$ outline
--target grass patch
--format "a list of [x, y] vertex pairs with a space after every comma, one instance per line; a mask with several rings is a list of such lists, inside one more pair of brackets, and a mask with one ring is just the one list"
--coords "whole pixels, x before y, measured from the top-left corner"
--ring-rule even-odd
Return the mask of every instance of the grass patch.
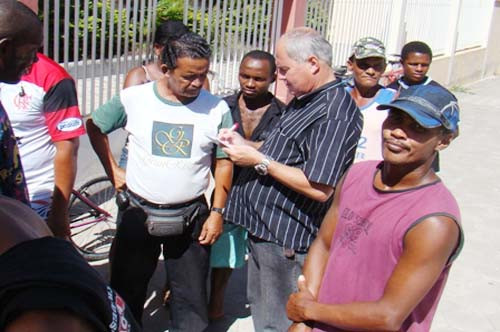
[[459, 85], [455, 85], [451, 87], [450, 90], [451, 91], [455, 93], [459, 93], [472, 94], [470, 95], [474, 94], [471, 90], [470, 88]]

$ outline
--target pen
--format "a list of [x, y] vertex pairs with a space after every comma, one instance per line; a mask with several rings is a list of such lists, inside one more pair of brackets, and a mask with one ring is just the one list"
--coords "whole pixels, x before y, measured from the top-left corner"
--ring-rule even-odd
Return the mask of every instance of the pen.
[[238, 129], [239, 125], [236, 121], [231, 128], [228, 130], [232, 131], [236, 131]]

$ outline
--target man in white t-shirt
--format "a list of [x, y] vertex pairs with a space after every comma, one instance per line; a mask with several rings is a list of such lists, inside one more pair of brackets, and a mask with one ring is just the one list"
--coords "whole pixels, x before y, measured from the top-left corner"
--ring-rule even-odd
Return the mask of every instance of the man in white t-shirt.
[[79, 144], [79, 136], [85, 134], [85, 128], [79, 111], [76, 88], [73, 78], [58, 64], [43, 54], [37, 53], [38, 60], [17, 84], [0, 84], [0, 98], [9, 116], [13, 127], [14, 133], [18, 139], [19, 149], [27, 183], [31, 208], [37, 212], [47, 223], [57, 237], [66, 237], [70, 235], [68, 208], [68, 203], [75, 180], [77, 168], [77, 155]]
[[[23, 74], [18, 82], [0, 83], [0, 99], [9, 117], [18, 145], [29, 195], [29, 204], [48, 224], [55, 236], [63, 238], [67, 238], [70, 234], [68, 210], [68, 203], [76, 176], [77, 166], [77, 155], [79, 144], [79, 136], [85, 134], [85, 130], [78, 106], [77, 94], [74, 80], [60, 65], [41, 53], [36, 53], [36, 61]], [[24, 7], [24, 11], [29, 11], [28, 7]]]
[[395, 90], [386, 88], [379, 84], [380, 78], [386, 68], [385, 47], [382, 42], [372, 37], [365, 37], [358, 40], [353, 46], [352, 54], [348, 60], [347, 65], [353, 76], [352, 82], [348, 82], [346, 88], [363, 114], [363, 128], [356, 151], [355, 162], [366, 160], [382, 160], [381, 147], [381, 130], [382, 124], [387, 115], [387, 111], [381, 111], [377, 110], [377, 106], [383, 103], [389, 103], [394, 98]]
[[[117, 96], [94, 112], [87, 125], [92, 144], [108, 175], [119, 190], [126, 188], [130, 201], [130, 206], [124, 208], [121, 222], [118, 227], [111, 257], [111, 284], [129, 305], [137, 321], [141, 319], [148, 283], [156, 267], [161, 248], [166, 262], [171, 293], [170, 305], [171, 331], [203, 331], [208, 325], [206, 284], [209, 264], [210, 247], [222, 232], [222, 215], [232, 176], [232, 164], [221, 150], [217, 148], [214, 176], [215, 188], [212, 209], [208, 210], [204, 194], [209, 184], [214, 144], [210, 137], [216, 137], [219, 129], [231, 127], [232, 119], [228, 106], [224, 101], [201, 89], [209, 69], [210, 48], [206, 41], [197, 34], [190, 32], [168, 41], [161, 55], [161, 68], [165, 75], [160, 80], [125, 89]], [[129, 132], [129, 157], [125, 173], [119, 168], [110, 151], [106, 134], [121, 126]], [[158, 235], [151, 227], [155, 215], [187, 210], [181, 232]]]

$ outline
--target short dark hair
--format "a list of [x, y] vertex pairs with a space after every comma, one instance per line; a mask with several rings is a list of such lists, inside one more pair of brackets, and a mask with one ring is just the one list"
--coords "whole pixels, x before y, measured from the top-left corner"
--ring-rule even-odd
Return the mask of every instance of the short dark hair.
[[166, 43], [169, 38], [183, 35], [189, 31], [188, 27], [180, 20], [166, 20], [160, 24], [157, 28], [155, 32], [154, 43], [162, 46]]
[[242, 62], [247, 58], [268, 61], [268, 62], [270, 66], [270, 74], [273, 75], [276, 71], [276, 64], [274, 56], [268, 52], [260, 50], [254, 50], [247, 52], [243, 57], [241, 61]]
[[210, 47], [205, 39], [199, 35], [193, 32], [188, 32], [182, 35], [169, 38], [166, 43], [161, 55], [162, 64], [166, 65], [168, 69], [173, 69], [177, 67], [177, 58], [187, 57], [195, 59], [210, 59], [211, 53]]
[[401, 58], [402, 60], [406, 60], [409, 54], [412, 53], [418, 53], [427, 54], [430, 58], [431, 62], [433, 57], [431, 48], [425, 43], [421, 41], [413, 41], [404, 45], [401, 52]]

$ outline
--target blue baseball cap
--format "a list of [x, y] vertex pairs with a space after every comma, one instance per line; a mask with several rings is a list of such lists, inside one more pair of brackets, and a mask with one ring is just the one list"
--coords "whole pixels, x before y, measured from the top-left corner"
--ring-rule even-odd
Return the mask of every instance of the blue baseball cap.
[[401, 91], [400, 95], [390, 103], [378, 105], [377, 109], [384, 110], [391, 108], [395, 108], [405, 112], [423, 127], [428, 128], [436, 128], [442, 126], [454, 133], [458, 130], [459, 114], [459, 108], [456, 97], [445, 88], [438, 86], [422, 85], [411, 86], [407, 89]]

